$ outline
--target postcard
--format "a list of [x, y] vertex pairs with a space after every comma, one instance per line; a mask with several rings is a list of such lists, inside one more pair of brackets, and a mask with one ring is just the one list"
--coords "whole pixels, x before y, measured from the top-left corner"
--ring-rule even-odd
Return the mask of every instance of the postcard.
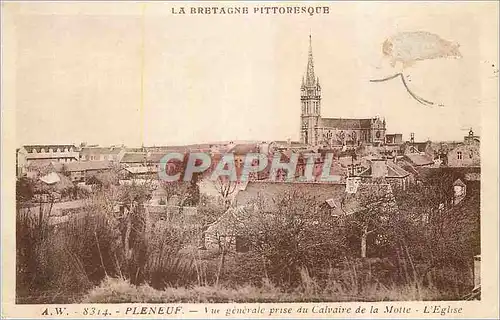
[[7, 319], [114, 318], [334, 318], [499, 319], [498, 302], [498, 128], [499, 2], [340, 1], [336, 2], [186, 2], [3, 1], [2, 6], [2, 317]]

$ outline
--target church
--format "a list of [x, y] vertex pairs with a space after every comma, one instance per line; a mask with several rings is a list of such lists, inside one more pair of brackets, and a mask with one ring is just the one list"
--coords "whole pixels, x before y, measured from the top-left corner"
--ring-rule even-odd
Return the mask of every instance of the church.
[[309, 47], [307, 67], [305, 77], [302, 78], [301, 91], [301, 126], [300, 131], [301, 143], [316, 146], [330, 147], [343, 146], [355, 146], [363, 144], [380, 145], [385, 143], [386, 131], [386, 126], [385, 119], [375, 118], [367, 118], [363, 119], [351, 118], [321, 118], [321, 88], [319, 78], [315, 75], [312, 49], [311, 36], [309, 36]]

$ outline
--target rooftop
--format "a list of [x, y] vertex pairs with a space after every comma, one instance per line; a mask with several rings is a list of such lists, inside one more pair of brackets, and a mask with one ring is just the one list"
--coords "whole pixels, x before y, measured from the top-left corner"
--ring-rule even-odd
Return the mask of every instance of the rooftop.
[[68, 172], [88, 171], [91, 170], [105, 170], [111, 168], [110, 161], [82, 161], [63, 163], [53, 163], [57, 170], [58, 171], [64, 170]]
[[28, 153], [32, 153], [34, 149], [37, 153], [40, 153], [43, 148], [45, 153], [46, 152], [50, 152], [49, 151], [51, 148], [53, 152], [56, 152], [59, 148], [60, 152], [66, 151], [64, 150], [68, 148], [68, 152], [72, 147], [74, 152], [78, 149], [77, 148], [74, 144], [63, 144], [59, 145], [55, 144], [51, 144], [47, 145], [24, 145], [23, 147]]
[[435, 164], [432, 158], [430, 156], [422, 154], [415, 153], [413, 154], [406, 154], [405, 157], [406, 158], [410, 161], [412, 165], [417, 166], [422, 166]]
[[80, 151], [81, 156], [82, 155], [93, 154], [115, 154], [115, 155], [121, 152], [123, 148], [117, 147], [83, 147]]

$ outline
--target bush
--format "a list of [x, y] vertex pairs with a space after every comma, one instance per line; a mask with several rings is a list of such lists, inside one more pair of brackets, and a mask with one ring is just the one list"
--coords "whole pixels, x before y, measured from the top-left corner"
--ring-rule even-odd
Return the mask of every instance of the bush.
[[71, 303], [79, 300], [85, 291], [90, 289], [93, 285], [88, 278], [88, 273], [82, 266], [80, 258], [69, 249], [75, 242], [49, 225], [47, 218], [42, 219], [41, 223], [28, 214], [23, 214], [17, 216], [16, 245], [16, 266], [17, 270], [16, 277], [16, 303]]

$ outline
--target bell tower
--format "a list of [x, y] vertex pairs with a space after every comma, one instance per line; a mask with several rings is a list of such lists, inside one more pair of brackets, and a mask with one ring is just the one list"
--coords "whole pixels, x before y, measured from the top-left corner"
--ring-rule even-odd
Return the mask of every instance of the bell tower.
[[314, 72], [314, 65], [312, 49], [312, 39], [310, 34], [309, 37], [309, 47], [307, 67], [305, 77], [302, 78], [301, 91], [301, 126], [300, 130], [301, 136], [301, 142], [306, 144], [313, 145], [318, 144], [318, 138], [317, 128], [319, 124], [319, 120], [321, 115], [321, 89], [319, 81]]

